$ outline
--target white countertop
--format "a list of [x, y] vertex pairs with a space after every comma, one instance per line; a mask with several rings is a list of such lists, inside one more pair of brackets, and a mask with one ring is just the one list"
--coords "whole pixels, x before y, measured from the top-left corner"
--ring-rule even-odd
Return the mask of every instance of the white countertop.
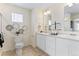
[[79, 36], [67, 35], [57, 35], [56, 37], [67, 39], [75, 40], [79, 40]]
[[79, 35], [74, 35], [64, 34], [52, 35], [49, 33], [37, 33], [39, 34], [48, 36], [53, 37], [61, 38], [73, 40], [79, 40]]

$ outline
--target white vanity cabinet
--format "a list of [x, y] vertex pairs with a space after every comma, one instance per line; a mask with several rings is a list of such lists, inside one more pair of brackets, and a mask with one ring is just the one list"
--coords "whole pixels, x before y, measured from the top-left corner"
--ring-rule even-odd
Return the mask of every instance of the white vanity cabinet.
[[55, 56], [55, 38], [49, 35], [47, 35], [37, 34], [37, 47], [47, 53], [47, 54], [51, 56]]
[[49, 54], [47, 55], [54, 56], [55, 56], [55, 37], [53, 37], [47, 36], [46, 41], [46, 52]]
[[75, 40], [70, 40], [69, 51], [69, 55], [72, 56], [79, 56], [79, 41]]
[[68, 49], [69, 41], [67, 39], [61, 38], [56, 38], [56, 56], [68, 56]]
[[56, 56], [79, 56], [79, 41], [75, 39], [77, 38], [74, 39], [72, 38], [73, 39], [65, 38], [56, 38]]
[[37, 34], [37, 47], [39, 48], [48, 54], [48, 55], [53, 56], [79, 56], [79, 42], [78, 38], [74, 37], [76, 38], [71, 37], [67, 37], [69, 36], [65, 37], [61, 36], [63, 37], [59, 36], [49, 35], [40, 34]]
[[44, 35], [42, 35], [38, 34], [37, 37], [37, 47], [42, 50], [45, 51], [46, 49], [46, 40]]

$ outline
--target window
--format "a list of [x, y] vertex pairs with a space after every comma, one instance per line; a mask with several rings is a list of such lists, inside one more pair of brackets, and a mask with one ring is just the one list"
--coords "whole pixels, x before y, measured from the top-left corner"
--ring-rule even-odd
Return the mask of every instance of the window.
[[23, 15], [18, 13], [12, 13], [12, 22], [23, 22]]

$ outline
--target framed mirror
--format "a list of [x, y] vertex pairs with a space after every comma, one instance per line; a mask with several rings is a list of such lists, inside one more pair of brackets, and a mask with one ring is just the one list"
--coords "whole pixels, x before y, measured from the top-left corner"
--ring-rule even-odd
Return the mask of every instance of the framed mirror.
[[52, 24], [52, 11], [50, 9], [46, 9], [45, 11], [44, 9], [44, 30], [47, 32], [52, 29], [50, 27]]
[[72, 3], [71, 6], [67, 5], [64, 7], [64, 30], [69, 31], [79, 31], [79, 3]]

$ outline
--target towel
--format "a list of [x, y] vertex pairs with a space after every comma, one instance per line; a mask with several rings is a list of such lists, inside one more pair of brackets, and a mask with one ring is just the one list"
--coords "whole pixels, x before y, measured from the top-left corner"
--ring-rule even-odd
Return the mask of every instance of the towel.
[[1, 49], [3, 47], [4, 39], [2, 33], [0, 33], [0, 43]]

